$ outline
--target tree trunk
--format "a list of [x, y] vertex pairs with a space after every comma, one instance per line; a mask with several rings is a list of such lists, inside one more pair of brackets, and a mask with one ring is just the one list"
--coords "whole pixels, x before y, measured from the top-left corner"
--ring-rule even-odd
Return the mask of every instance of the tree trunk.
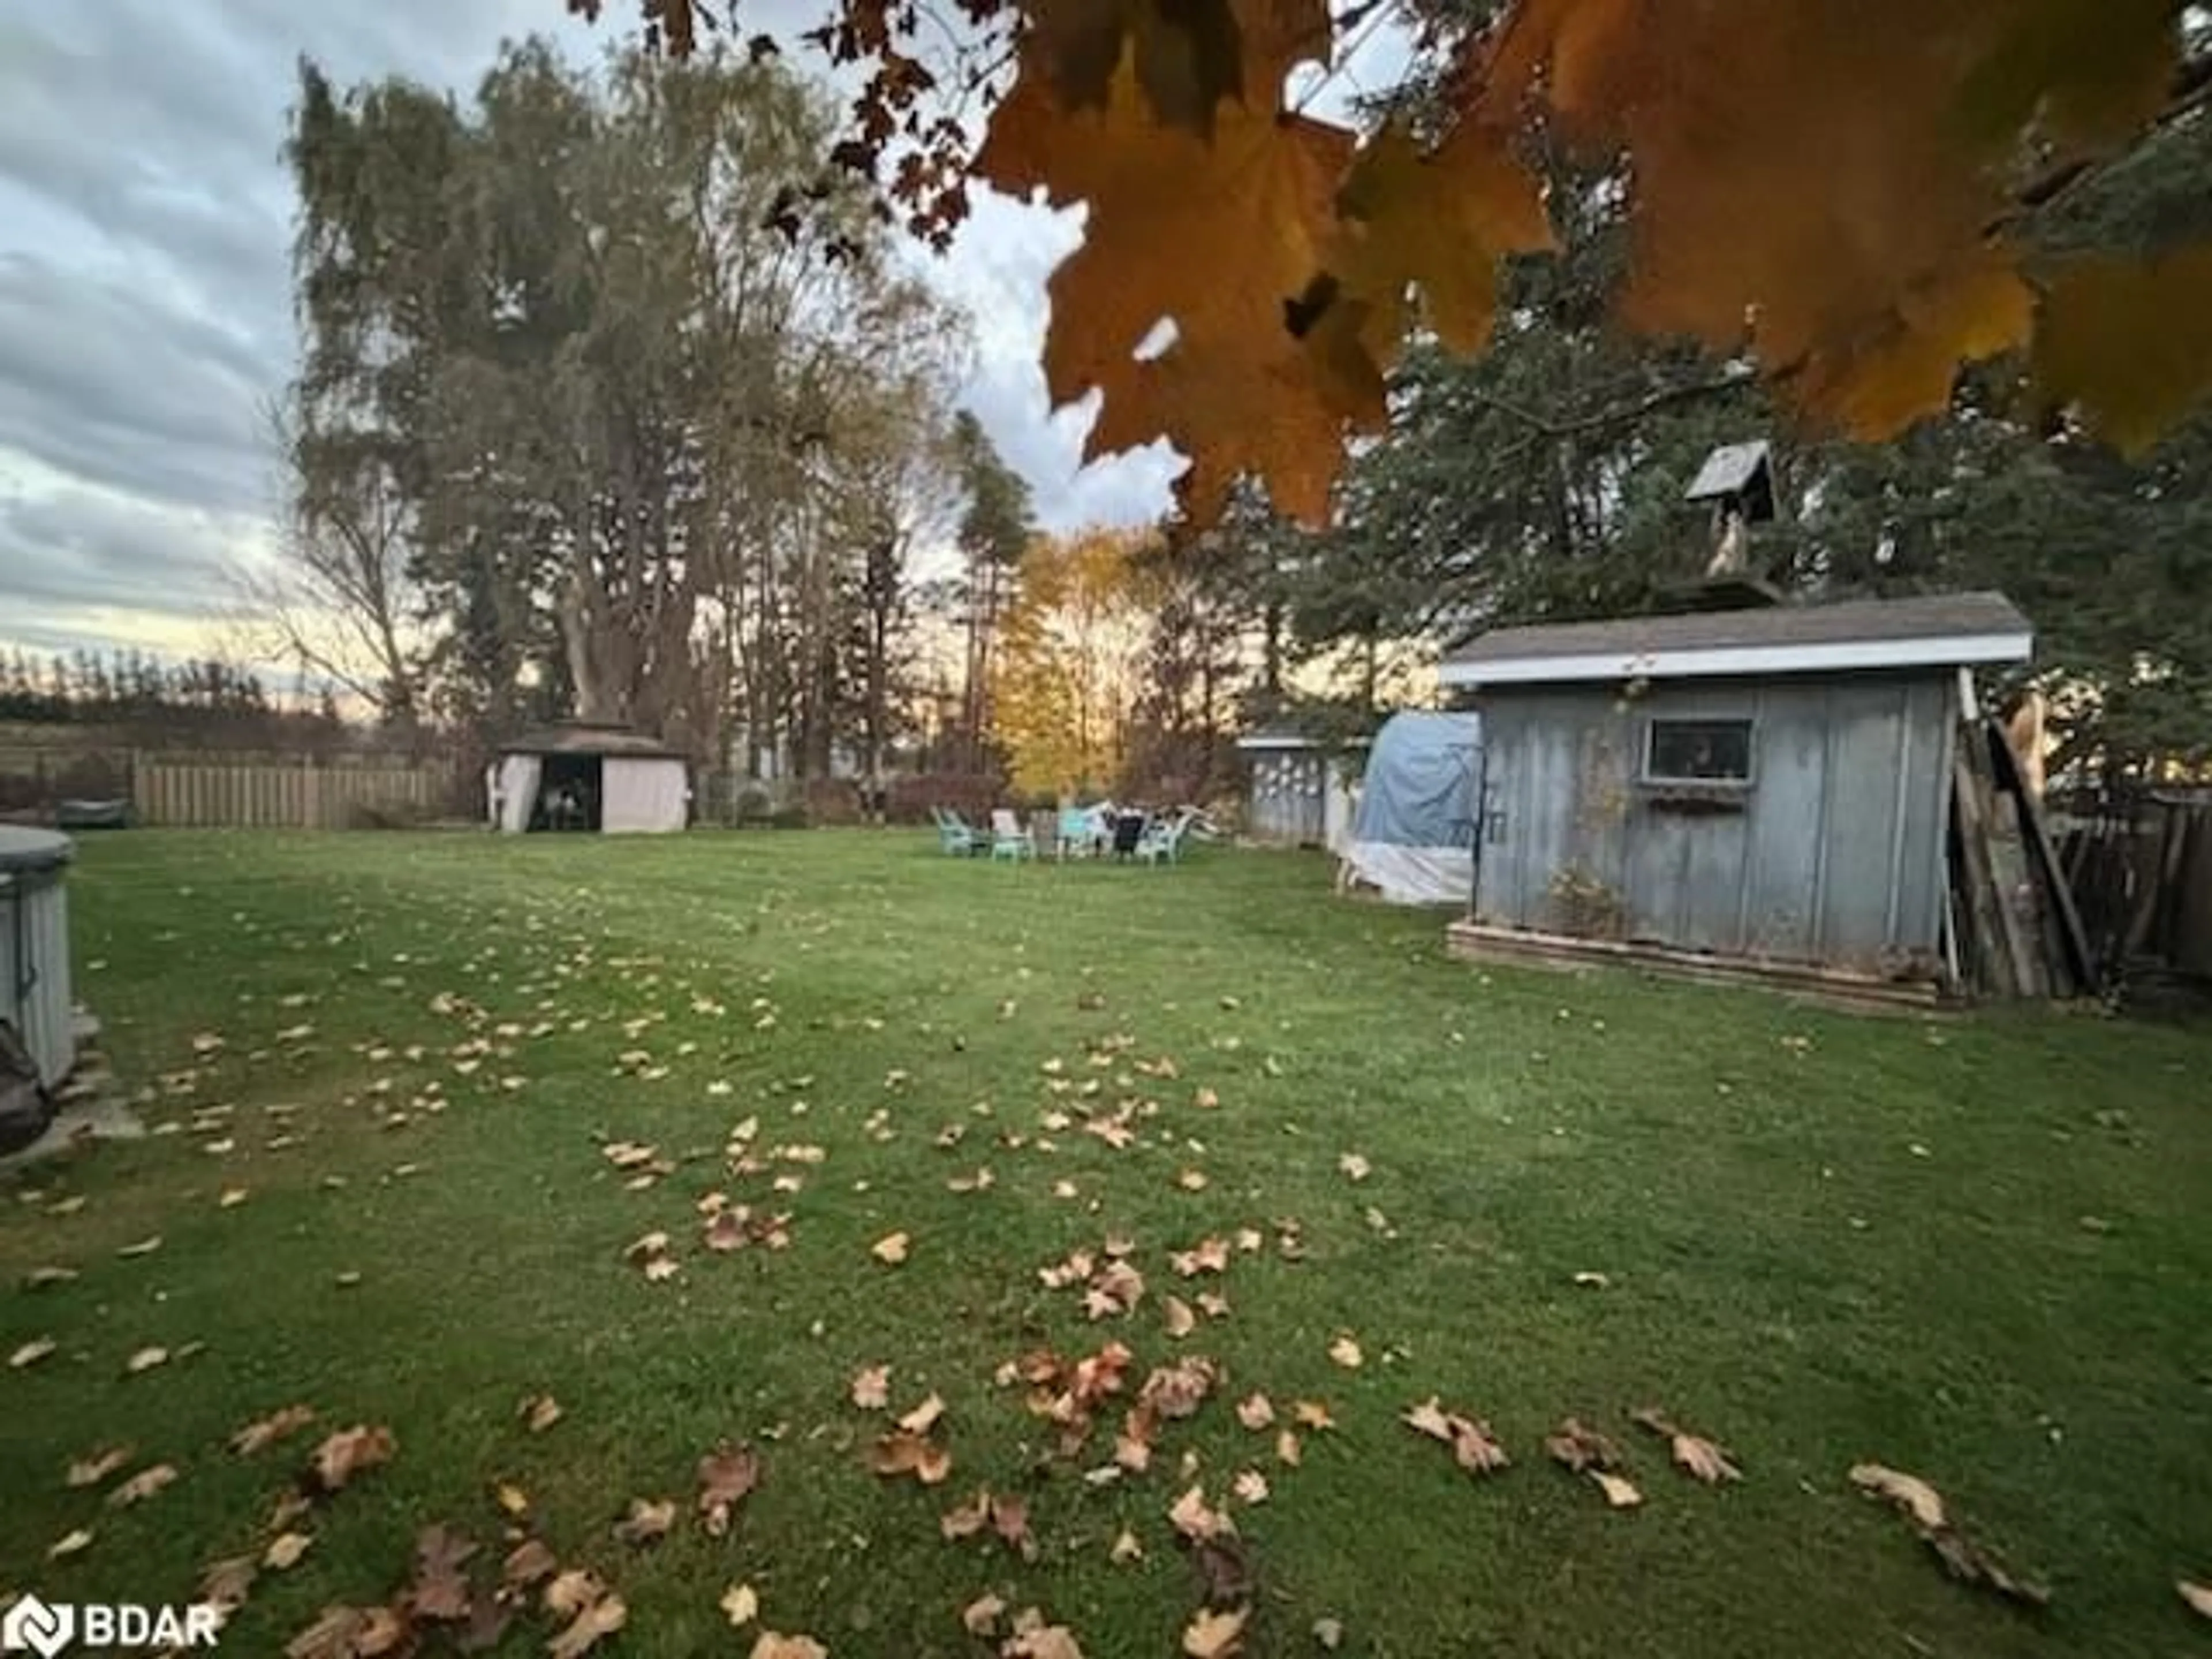
[[604, 629], [599, 613], [605, 606], [594, 603], [584, 553], [579, 552], [563, 592], [559, 615], [565, 653], [575, 694], [577, 719], [590, 723], [614, 723], [622, 718], [620, 702], [605, 663]]

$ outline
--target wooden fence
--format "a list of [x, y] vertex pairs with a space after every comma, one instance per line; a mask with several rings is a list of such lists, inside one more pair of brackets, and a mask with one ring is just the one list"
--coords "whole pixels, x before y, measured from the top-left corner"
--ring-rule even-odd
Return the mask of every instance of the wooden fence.
[[2059, 856], [2092, 939], [2106, 963], [2130, 979], [2174, 976], [2212, 988], [2212, 798], [2155, 792], [2132, 799], [2077, 805], [2057, 818]]
[[155, 827], [337, 829], [358, 827], [376, 817], [401, 820], [434, 817], [445, 808], [452, 794], [452, 774], [440, 767], [398, 764], [231, 763], [142, 752], [132, 757], [131, 797], [136, 823]]

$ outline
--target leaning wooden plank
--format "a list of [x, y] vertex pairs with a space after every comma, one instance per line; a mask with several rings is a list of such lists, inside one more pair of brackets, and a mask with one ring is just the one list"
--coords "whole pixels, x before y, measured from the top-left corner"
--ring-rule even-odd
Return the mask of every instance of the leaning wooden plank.
[[2001, 902], [1978, 785], [1966, 753], [1972, 744], [1962, 744], [1954, 757], [1953, 804], [1966, 898], [1975, 932], [1975, 955], [1981, 989], [1998, 998], [2022, 995], [2025, 988], [2019, 975], [2008, 912]]
[[1990, 857], [2000, 909], [2007, 922], [2006, 935], [2015, 976], [2023, 995], [2039, 999], [2050, 994], [2050, 980], [2042, 945], [2042, 922], [2037, 909], [2034, 886], [2027, 871], [2025, 850], [2018, 837], [1998, 835], [1990, 837]]
[[1998, 786], [2012, 797], [2022, 830], [2032, 871], [2049, 900], [2058, 926], [2055, 931], [2058, 963], [2076, 994], [2094, 992], [2099, 983], [2096, 962], [2066, 872], [2048, 834], [2044, 810], [2027, 782], [2007, 734], [1992, 722], [1989, 728], [1989, 744]]
[[2020, 830], [2016, 804], [1997, 787], [1985, 727], [1970, 730], [1967, 741], [1959, 745], [1967, 759], [1976, 809], [1983, 826], [1999, 913], [2005, 923], [2005, 934], [2014, 974], [2021, 995], [2037, 1000], [2049, 995], [2051, 990], [2041, 918]]

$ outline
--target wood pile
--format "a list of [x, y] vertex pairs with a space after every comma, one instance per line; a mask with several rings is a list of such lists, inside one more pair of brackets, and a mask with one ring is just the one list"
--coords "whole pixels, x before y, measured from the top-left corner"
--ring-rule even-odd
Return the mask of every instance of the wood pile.
[[1963, 723], [1954, 760], [1951, 808], [1951, 889], [1946, 920], [1946, 962], [1959, 989], [1990, 999], [2064, 1000], [2098, 994], [2104, 979], [2065, 869], [2048, 830], [2042, 804], [2021, 765], [2003, 725], [1991, 718]]

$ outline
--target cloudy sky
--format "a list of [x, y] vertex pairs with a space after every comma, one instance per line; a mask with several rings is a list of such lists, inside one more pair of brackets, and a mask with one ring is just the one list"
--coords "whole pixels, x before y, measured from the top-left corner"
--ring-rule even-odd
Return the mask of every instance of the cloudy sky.
[[[290, 374], [295, 349], [287, 271], [294, 200], [280, 154], [298, 55], [308, 53], [341, 82], [398, 73], [466, 92], [507, 36], [543, 32], [581, 59], [635, 25], [630, 0], [615, 0], [596, 30], [568, 18], [559, 0], [8, 0], [0, 6], [0, 646], [43, 651], [135, 646], [174, 653], [209, 648], [229, 598], [225, 569], [266, 546], [275, 485], [260, 412]], [[1079, 221], [984, 194], [955, 252], [935, 264], [940, 283], [975, 313], [981, 352], [966, 399], [1030, 485], [1048, 527], [1146, 520], [1162, 507], [1179, 461], [1164, 446], [1079, 469], [1086, 411], [1049, 412], [1037, 358], [1046, 318], [1045, 278], [1080, 237]]]

